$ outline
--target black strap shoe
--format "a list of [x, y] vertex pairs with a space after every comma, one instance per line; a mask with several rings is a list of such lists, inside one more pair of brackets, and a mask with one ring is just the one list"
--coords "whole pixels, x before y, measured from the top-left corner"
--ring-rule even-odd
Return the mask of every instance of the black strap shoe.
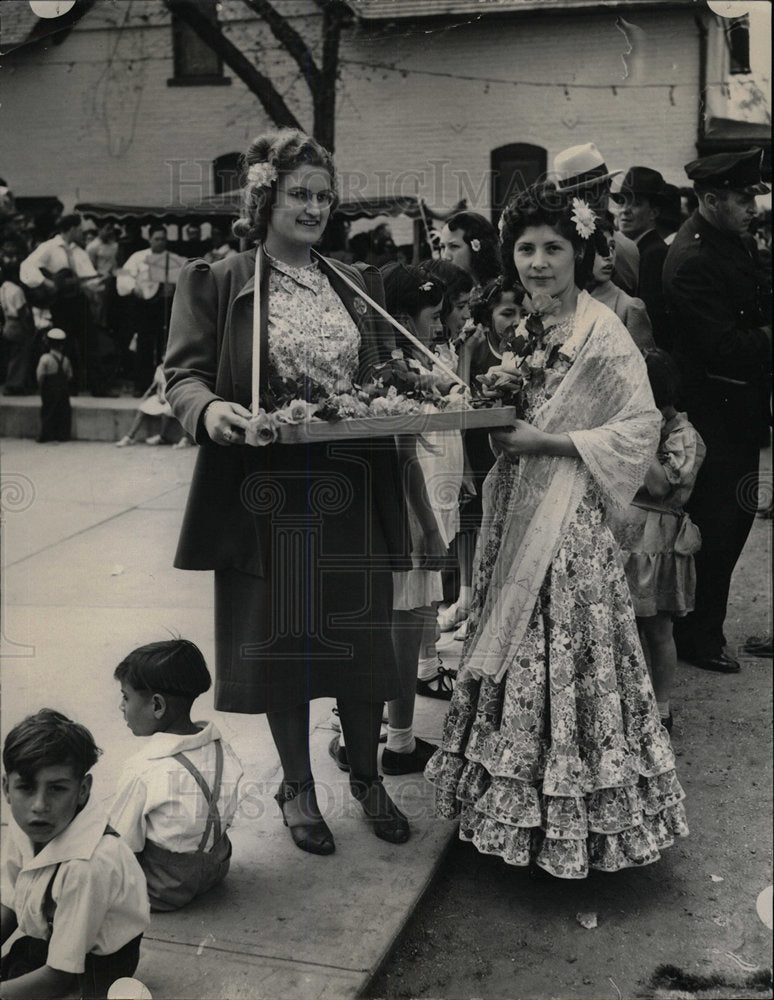
[[331, 831], [320, 814], [315, 793], [314, 780], [311, 779], [299, 787], [294, 783], [283, 781], [274, 797], [281, 809], [284, 825], [289, 828], [293, 840], [297, 847], [309, 853], [320, 855], [329, 855], [335, 851], [335, 845]]

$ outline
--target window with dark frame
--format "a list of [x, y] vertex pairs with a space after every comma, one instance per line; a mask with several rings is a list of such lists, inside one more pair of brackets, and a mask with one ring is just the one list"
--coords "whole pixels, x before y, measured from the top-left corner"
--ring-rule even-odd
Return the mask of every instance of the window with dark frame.
[[240, 187], [242, 172], [240, 163], [241, 155], [238, 151], [221, 155], [213, 160], [213, 194], [217, 195], [236, 190]]
[[725, 30], [727, 44], [729, 51], [729, 71], [731, 75], [746, 74], [751, 73], [750, 60], [750, 31], [749, 14], [741, 17], [732, 19]]
[[[172, 35], [174, 76], [167, 81], [168, 86], [190, 86], [229, 85], [232, 79], [224, 76], [222, 59], [190, 26], [173, 15], [172, 20]], [[217, 23], [217, 9], [216, 0], [196, 0], [200, 9], [213, 23]]]
[[547, 167], [547, 151], [542, 147], [524, 143], [511, 143], [492, 150], [490, 156], [492, 182], [491, 201], [492, 222], [496, 226], [503, 209], [513, 195], [529, 187], [545, 175]]

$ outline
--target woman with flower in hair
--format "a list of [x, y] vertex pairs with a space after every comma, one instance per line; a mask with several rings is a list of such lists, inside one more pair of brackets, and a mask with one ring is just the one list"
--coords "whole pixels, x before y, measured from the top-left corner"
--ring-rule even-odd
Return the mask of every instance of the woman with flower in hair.
[[201, 446], [174, 565], [180, 568], [215, 570], [216, 709], [267, 715], [284, 774], [276, 798], [296, 846], [313, 854], [331, 854], [334, 839], [318, 808], [309, 756], [309, 701], [323, 696], [336, 697], [351, 764], [350, 787], [378, 837], [396, 844], [409, 839], [407, 819], [390, 799], [377, 774], [377, 751], [384, 701], [398, 695], [398, 677], [390, 640], [392, 593], [391, 569], [411, 564], [403, 550], [403, 500], [393, 439], [304, 445], [245, 446], [245, 434], [255, 398], [269, 411], [280, 386], [303, 398], [310, 384], [329, 394], [368, 380], [394, 347], [388, 325], [344, 277], [378, 303], [384, 296], [378, 271], [332, 262], [314, 250], [336, 205], [335, 169], [330, 154], [315, 140], [293, 129], [259, 136], [245, 152], [244, 211], [233, 230], [253, 248], [217, 262], [193, 261], [183, 269], [174, 302], [166, 362], [167, 396], [178, 419]]
[[518, 273], [529, 315], [508, 342], [498, 377], [511, 373], [523, 416], [513, 426], [490, 435], [498, 458], [485, 483], [484, 512], [470, 627], [440, 747], [424, 773], [436, 786], [437, 813], [446, 817], [461, 815], [460, 837], [516, 866], [536, 863], [557, 877], [584, 878], [592, 867], [608, 872], [652, 862], [687, 828], [668, 732], [662, 728], [617, 547], [605, 521], [606, 507], [623, 509], [634, 496], [656, 451], [660, 426], [643, 359], [619, 319], [584, 290], [595, 251], [596, 217], [587, 204], [549, 188], [534, 188], [516, 197], [507, 207], [501, 236], [506, 279]]
[[441, 231], [440, 240], [441, 258], [452, 262], [470, 273], [474, 280], [475, 286], [482, 287], [497, 276], [501, 272], [499, 242], [497, 230], [485, 217], [475, 212], [464, 211], [453, 214], [446, 222]]

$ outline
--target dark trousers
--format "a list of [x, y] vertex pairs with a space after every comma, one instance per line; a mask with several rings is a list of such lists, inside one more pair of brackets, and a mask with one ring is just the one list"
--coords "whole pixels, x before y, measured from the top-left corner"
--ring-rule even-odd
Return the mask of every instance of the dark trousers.
[[64, 330], [68, 338], [67, 351], [73, 365], [75, 384], [79, 390], [88, 390], [95, 395], [103, 395], [106, 388], [106, 375], [104, 370], [100, 328], [94, 321], [89, 303], [83, 294], [70, 298], [59, 298], [51, 308], [53, 325]]
[[149, 301], [136, 299], [134, 303], [135, 313], [135, 330], [137, 334], [137, 342], [134, 383], [137, 391], [145, 391], [152, 382], [156, 367], [162, 362], [166, 348], [167, 323], [169, 306], [169, 299], [160, 293]]
[[[142, 934], [130, 941], [112, 955], [102, 956], [88, 954], [85, 959], [85, 970], [78, 977], [82, 1000], [104, 1000], [110, 987], [117, 979], [132, 977], [138, 965]], [[6, 981], [14, 979], [40, 968], [46, 964], [48, 952], [48, 941], [30, 937], [21, 937], [14, 942], [8, 953], [2, 960], [2, 981]]]
[[720, 383], [708, 389], [709, 397], [701, 406], [689, 411], [689, 417], [705, 442], [707, 453], [687, 509], [702, 535], [702, 549], [695, 555], [696, 575], [695, 610], [684, 618], [674, 620], [674, 633], [679, 653], [686, 659], [716, 657], [727, 642], [724, 629], [731, 578], [750, 531], [757, 507], [759, 451], [759, 429], [758, 400], [748, 390], [725, 387]]

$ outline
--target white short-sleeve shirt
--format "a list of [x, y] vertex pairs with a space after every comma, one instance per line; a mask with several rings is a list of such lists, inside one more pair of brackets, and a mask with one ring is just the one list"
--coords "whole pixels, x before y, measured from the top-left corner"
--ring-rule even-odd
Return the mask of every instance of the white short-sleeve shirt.
[[[231, 824], [238, 805], [240, 780], [243, 773], [240, 761], [212, 722], [199, 722], [200, 732], [186, 736], [164, 733], [157, 733], [145, 738], [146, 744], [142, 751], [128, 761], [119, 780], [117, 795], [110, 812], [110, 822], [136, 854], [143, 850], [146, 839], [173, 852], [188, 853], [197, 850], [206, 826], [208, 807], [203, 794], [192, 775], [173, 756], [182, 751], [200, 772], [211, 790], [214, 781], [216, 762], [216, 740], [221, 742], [223, 753], [223, 769], [218, 807], [223, 832]], [[213, 831], [205, 850], [212, 846]]]
[[[111, 955], [146, 930], [151, 922], [145, 877], [132, 851], [120, 837], [104, 834], [108, 819], [100, 807], [87, 804], [64, 831], [51, 841], [35, 856], [31, 842], [11, 819], [4, 845], [2, 867], [2, 902], [15, 912], [20, 933], [49, 942], [47, 964], [60, 971], [75, 974], [84, 973], [86, 954]], [[56, 905], [50, 939], [44, 904], [49, 883], [53, 901]]]

